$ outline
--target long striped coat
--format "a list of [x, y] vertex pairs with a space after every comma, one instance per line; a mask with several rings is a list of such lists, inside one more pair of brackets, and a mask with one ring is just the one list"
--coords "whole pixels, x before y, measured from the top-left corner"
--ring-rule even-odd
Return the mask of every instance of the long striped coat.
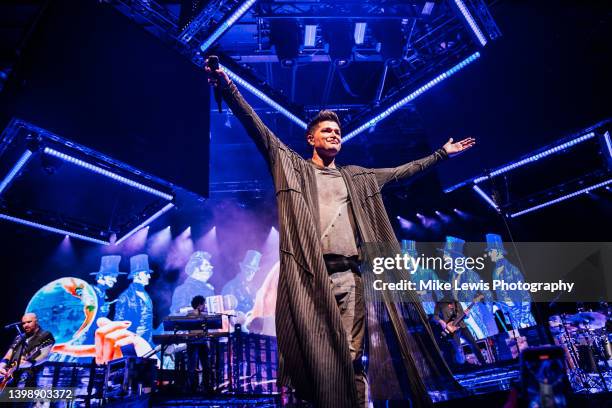
[[[346, 338], [324, 261], [320, 243], [319, 213], [314, 169], [312, 165], [285, 145], [265, 126], [234, 85], [230, 84], [223, 92], [224, 99], [265, 158], [272, 174], [279, 212], [280, 267], [276, 311], [276, 327], [279, 356], [279, 384], [293, 387], [299, 397], [313, 402], [318, 407], [348, 408], [357, 406], [354, 372]], [[371, 378], [372, 392], [377, 396], [376, 383], [384, 384], [379, 396], [389, 398], [410, 398], [416, 407], [432, 405], [427, 391], [432, 387], [426, 383], [423, 373], [446, 385], [454, 383], [448, 367], [441, 357], [422, 308], [415, 293], [414, 302], [409, 305], [413, 328], [417, 324], [423, 333], [411, 336], [396, 309], [386, 311], [396, 337], [392, 344], [381, 351], [381, 341], [370, 345], [370, 372], [387, 373], [391, 371], [372, 366], [380, 363], [391, 363], [393, 357], [385, 357], [385, 353], [402, 352], [399, 361], [405, 366], [403, 378], [409, 383], [391, 385], [392, 378]], [[441, 149], [426, 158], [392, 169], [367, 169], [355, 166], [347, 166], [340, 169], [346, 183], [361, 242], [389, 243], [400, 250], [381, 199], [380, 189], [386, 182], [412, 175], [446, 157], [446, 153]], [[374, 313], [368, 313], [369, 337], [379, 328]], [[435, 362], [430, 362], [430, 356], [421, 356], [420, 352], [433, 354]]]

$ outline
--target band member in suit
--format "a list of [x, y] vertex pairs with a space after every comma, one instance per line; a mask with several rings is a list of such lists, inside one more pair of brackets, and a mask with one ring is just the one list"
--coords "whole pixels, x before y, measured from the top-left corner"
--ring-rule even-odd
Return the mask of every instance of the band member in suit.
[[433, 320], [439, 324], [443, 330], [447, 330], [453, 332], [449, 336], [452, 347], [454, 362], [458, 365], [465, 364], [466, 360], [461, 345], [461, 338], [468, 342], [481, 365], [487, 364], [472, 334], [462, 319], [456, 328], [452, 323], [446, 323], [452, 321], [465, 314], [464, 310], [460, 302], [455, 299], [450, 295], [446, 295], [441, 301], [437, 302], [434, 309]]
[[191, 256], [185, 267], [185, 273], [187, 277], [183, 283], [175, 288], [172, 297], [172, 301], [170, 310], [172, 314], [176, 315], [180, 313], [180, 308], [188, 307], [195, 296], [200, 295], [206, 298], [215, 294], [215, 288], [208, 282], [213, 274], [213, 266], [210, 261], [211, 257], [210, 253], [203, 251], [195, 251]]
[[[503, 309], [504, 315], [509, 317], [511, 326], [515, 329], [519, 329], [534, 326], [536, 323], [531, 311], [531, 297], [528, 291], [524, 290], [511, 290], [497, 289], [495, 292], [498, 303]], [[519, 269], [514, 265], [505, 257], [507, 253], [503, 245], [502, 238], [499, 234], [486, 234], [486, 238], [487, 246], [485, 250], [491, 261], [495, 263], [494, 269], [492, 275], [492, 280], [503, 280], [507, 282], [525, 282], [525, 278]]]
[[17, 379], [19, 386], [31, 387], [35, 386], [36, 374], [36, 368], [47, 360], [55, 341], [53, 335], [49, 332], [42, 329], [39, 324], [36, 314], [32, 313], [26, 313], [21, 320], [21, 324], [23, 328], [23, 334], [17, 335], [6, 353], [0, 363], [0, 376], [5, 377], [13, 364], [17, 364], [18, 370], [13, 373], [13, 378]]
[[150, 276], [153, 271], [149, 268], [148, 255], [144, 254], [141, 254], [130, 257], [130, 272], [127, 278], [133, 280], [129, 286], [118, 298], [115, 310], [115, 321], [127, 321], [131, 322], [131, 329], [144, 339], [150, 344], [152, 339], [153, 309], [153, 304], [149, 294], [145, 291], [145, 286], [149, 284]]

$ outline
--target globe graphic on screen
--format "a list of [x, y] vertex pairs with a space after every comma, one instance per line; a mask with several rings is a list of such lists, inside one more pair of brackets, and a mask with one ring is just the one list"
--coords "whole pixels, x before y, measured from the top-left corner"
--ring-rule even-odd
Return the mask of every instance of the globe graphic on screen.
[[36, 292], [30, 301], [26, 309], [26, 313], [35, 313], [42, 328], [52, 333], [57, 343], [64, 343], [77, 338], [85, 334], [91, 325], [97, 309], [97, 299], [94, 289], [86, 281], [72, 277], [64, 277], [49, 283]]

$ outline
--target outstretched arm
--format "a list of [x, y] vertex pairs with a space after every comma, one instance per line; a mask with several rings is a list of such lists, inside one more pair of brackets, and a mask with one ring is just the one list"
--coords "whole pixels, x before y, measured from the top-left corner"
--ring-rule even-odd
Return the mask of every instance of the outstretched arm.
[[474, 138], [469, 137], [458, 142], [454, 143], [452, 138], [441, 148], [437, 150], [432, 154], [423, 158], [409, 162], [394, 168], [385, 168], [373, 169], [376, 176], [379, 187], [383, 186], [390, 181], [395, 181], [410, 177], [430, 167], [438, 162], [457, 155], [472, 147], [476, 143]]
[[243, 126], [248, 134], [253, 140], [270, 165], [274, 162], [278, 148], [284, 145], [270, 130], [262, 121], [250, 105], [245, 100], [237, 88], [224, 71], [220, 69], [213, 73], [207, 66], [206, 71], [209, 75], [209, 81], [212, 86], [220, 88], [223, 98], [233, 113]]

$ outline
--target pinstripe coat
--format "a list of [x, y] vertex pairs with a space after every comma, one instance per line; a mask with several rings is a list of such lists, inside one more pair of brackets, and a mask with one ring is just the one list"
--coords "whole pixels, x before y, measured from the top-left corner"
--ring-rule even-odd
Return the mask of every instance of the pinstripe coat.
[[[280, 264], [276, 311], [276, 327], [279, 356], [279, 385], [289, 385], [295, 389], [298, 397], [311, 401], [318, 407], [348, 408], [357, 406], [356, 389], [348, 342], [345, 335], [321, 250], [319, 224], [319, 214], [314, 167], [285, 145], [265, 126], [232, 83], [222, 91], [225, 100], [265, 158], [272, 174], [277, 200], [279, 218]], [[442, 148], [426, 158], [392, 169], [368, 169], [356, 166], [348, 166], [339, 168], [346, 183], [360, 239], [364, 242], [392, 243], [399, 254], [399, 247], [386, 213], [379, 190], [386, 182], [411, 175], [447, 157]], [[411, 356], [403, 355], [403, 363], [413, 365], [407, 368], [411, 398], [414, 406], [426, 406], [431, 404], [425, 385], [419, 377], [418, 370]], [[416, 302], [418, 315], [431, 333], [420, 303]], [[439, 352], [431, 334], [432, 344], [426, 344]], [[445, 373], [451, 378], [447, 367]]]

